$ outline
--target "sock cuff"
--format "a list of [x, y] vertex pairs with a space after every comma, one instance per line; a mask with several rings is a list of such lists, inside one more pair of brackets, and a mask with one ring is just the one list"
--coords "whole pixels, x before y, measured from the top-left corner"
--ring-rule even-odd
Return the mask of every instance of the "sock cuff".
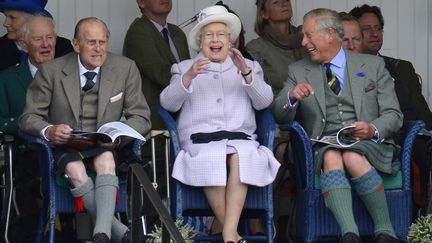
[[82, 185], [78, 187], [70, 189], [71, 193], [73, 196], [74, 197], [80, 197], [86, 194], [92, 190], [94, 189], [94, 184], [91, 178], [87, 178], [87, 181]]
[[96, 188], [104, 186], [112, 186], [118, 188], [118, 177], [114, 175], [108, 174], [103, 174], [105, 175], [100, 175], [96, 176], [95, 182], [95, 186]]
[[363, 175], [358, 177], [354, 178], [351, 179], [353, 183], [355, 189], [358, 193], [360, 195], [371, 192], [381, 190], [383, 189], [383, 181], [382, 179], [374, 167], [373, 166], [370, 170]]
[[324, 191], [328, 191], [334, 189], [336, 189], [351, 188], [350, 184], [347, 178], [344, 170], [330, 170], [321, 175], [320, 179], [321, 185], [321, 190]]

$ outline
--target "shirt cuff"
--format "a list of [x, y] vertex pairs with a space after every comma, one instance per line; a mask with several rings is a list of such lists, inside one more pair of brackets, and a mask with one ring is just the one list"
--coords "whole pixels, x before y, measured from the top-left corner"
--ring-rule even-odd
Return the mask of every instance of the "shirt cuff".
[[46, 138], [45, 133], [45, 131], [50, 127], [54, 125], [49, 125], [47, 126], [41, 130], [40, 134], [40, 138], [41, 137], [47, 141], [49, 142], [50, 140]]

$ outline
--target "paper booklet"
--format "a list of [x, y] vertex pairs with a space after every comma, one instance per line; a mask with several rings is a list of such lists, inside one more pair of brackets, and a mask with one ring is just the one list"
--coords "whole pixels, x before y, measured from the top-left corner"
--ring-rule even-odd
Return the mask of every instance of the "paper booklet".
[[320, 139], [315, 139], [311, 138], [311, 140], [317, 142], [321, 143], [339, 145], [343, 147], [349, 147], [353, 145], [358, 142], [359, 142], [359, 140], [355, 140], [351, 135], [351, 129], [355, 127], [354, 125], [350, 125], [342, 128], [337, 132], [336, 136], [324, 136]]
[[423, 136], [425, 136], [432, 137], [432, 131], [426, 130], [424, 127], [418, 134], [418, 135]]
[[66, 145], [80, 150], [96, 147], [102, 143], [120, 143], [118, 137], [124, 136], [142, 140], [143, 141], [147, 140], [139, 133], [131, 127], [124, 123], [115, 121], [116, 122], [110, 122], [103, 125], [95, 132], [72, 131], [71, 138]]

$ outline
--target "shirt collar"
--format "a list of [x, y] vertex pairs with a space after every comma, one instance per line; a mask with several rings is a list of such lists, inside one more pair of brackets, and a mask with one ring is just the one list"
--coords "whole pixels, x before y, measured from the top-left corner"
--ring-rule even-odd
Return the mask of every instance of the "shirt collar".
[[87, 72], [89, 71], [96, 72], [97, 76], [98, 75], [100, 68], [101, 67], [97, 67], [93, 70], [89, 70], [85, 68], [82, 64], [80, 60], [79, 55], [77, 55], [78, 61], [79, 70], [79, 74], [82, 75]]
[[149, 19], [154, 25], [157, 29], [159, 33], [160, 32], [164, 29], [162, 28], [166, 28], [168, 31], [168, 24], [166, 24], [163, 26], [156, 22], [151, 19]]
[[330, 61], [331, 64], [339, 68], [343, 68], [346, 61], [345, 52], [343, 48], [341, 47], [339, 51], [335, 57]]
[[29, 66], [30, 71], [33, 78], [34, 78], [34, 77], [36, 73], [38, 68], [36, 66], [31, 63], [29, 58], [27, 58], [27, 59]]

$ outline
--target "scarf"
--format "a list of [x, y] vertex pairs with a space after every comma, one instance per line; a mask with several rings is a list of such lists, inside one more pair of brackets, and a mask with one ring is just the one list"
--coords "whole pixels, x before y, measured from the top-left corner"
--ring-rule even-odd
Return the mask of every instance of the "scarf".
[[262, 36], [261, 37], [270, 42], [275, 46], [276, 46], [282, 49], [294, 49], [301, 48], [302, 35], [299, 28], [292, 25], [290, 25], [288, 35], [283, 35], [272, 28], [268, 25], [265, 25]]

